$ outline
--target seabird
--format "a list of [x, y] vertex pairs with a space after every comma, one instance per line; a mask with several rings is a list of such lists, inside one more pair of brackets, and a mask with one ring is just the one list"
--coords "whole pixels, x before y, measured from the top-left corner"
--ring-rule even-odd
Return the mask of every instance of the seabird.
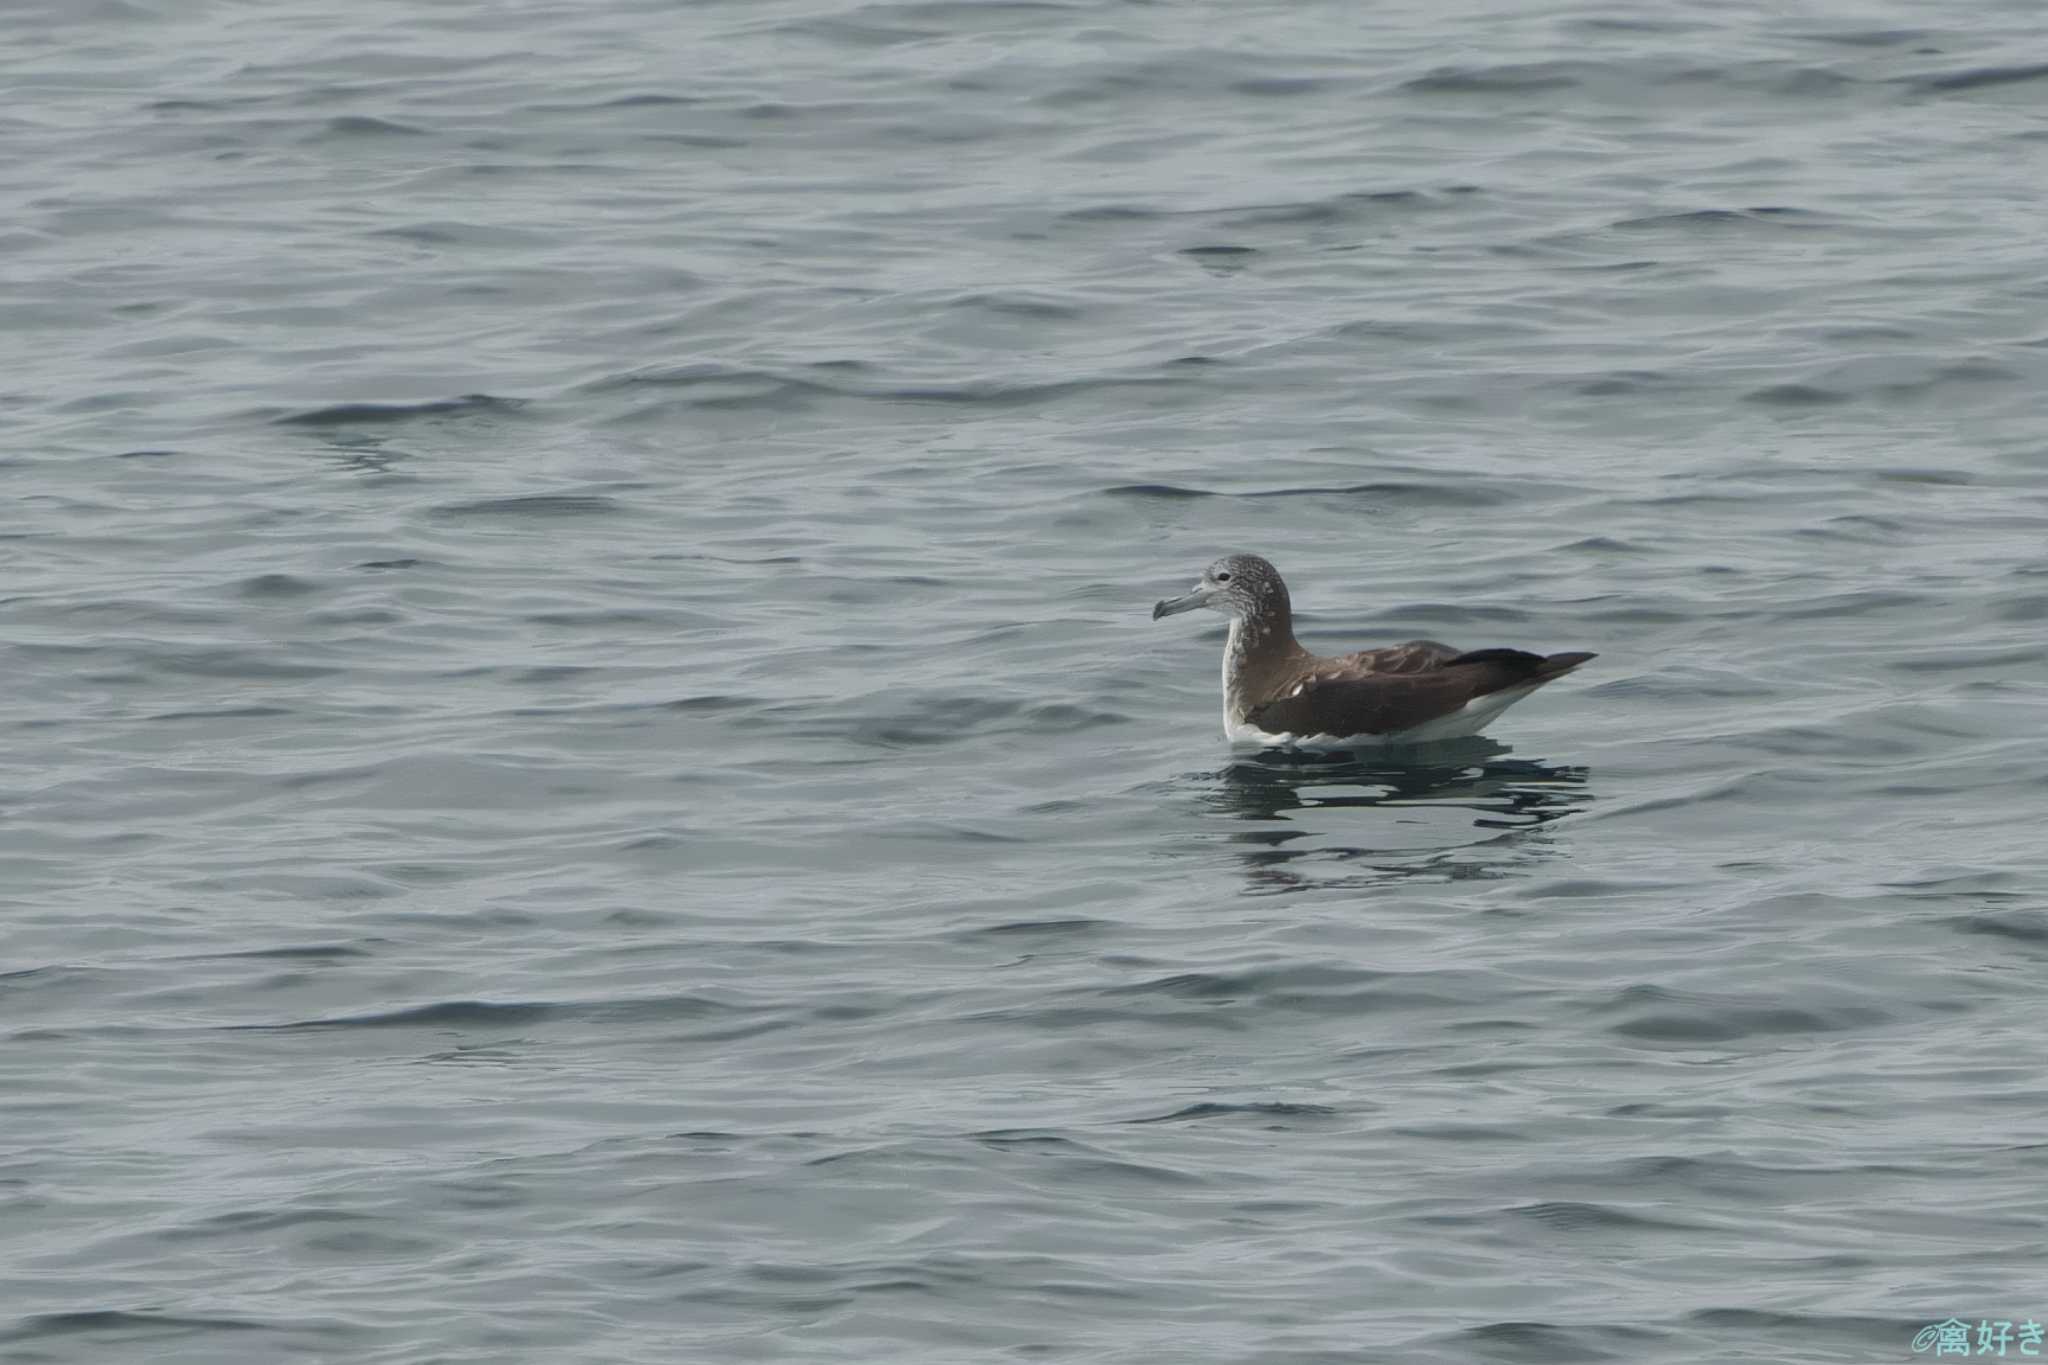
[[1314, 746], [1361, 742], [1406, 743], [1471, 736], [1513, 703], [1596, 656], [1588, 651], [1540, 655], [1506, 647], [1463, 651], [1427, 639], [1328, 658], [1311, 654], [1294, 639], [1289, 592], [1274, 565], [1256, 555], [1236, 554], [1211, 563], [1192, 592], [1155, 604], [1153, 620], [1206, 607], [1232, 617], [1222, 667], [1225, 731], [1232, 741]]

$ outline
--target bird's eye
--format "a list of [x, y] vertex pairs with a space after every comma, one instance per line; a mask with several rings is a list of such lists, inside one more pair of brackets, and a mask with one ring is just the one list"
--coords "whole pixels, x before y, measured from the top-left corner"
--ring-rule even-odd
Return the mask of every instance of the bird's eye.
[[1220, 583], [1230, 581], [1231, 575], [1227, 572], [1215, 574], [1215, 581]]

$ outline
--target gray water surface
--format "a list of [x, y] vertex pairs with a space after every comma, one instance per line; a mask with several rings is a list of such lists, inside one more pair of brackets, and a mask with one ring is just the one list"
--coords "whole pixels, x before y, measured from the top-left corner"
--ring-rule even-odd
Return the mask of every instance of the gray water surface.
[[[2042, 846], [2048, 599], [2048, 76], [2036, 4], [1010, 3], [46, 0], [9, 10], [0, 127], [0, 664], [0, 1358], [12, 1362], [1089, 1362], [1093, 1365], [1903, 1361], [1931, 1321], [2048, 1319], [2048, 854]], [[1264, 552], [1288, 574], [1311, 648], [1414, 638], [1601, 654], [1469, 743], [1396, 764], [1233, 753], [1219, 732], [1219, 619], [1147, 616], [1228, 550]]]

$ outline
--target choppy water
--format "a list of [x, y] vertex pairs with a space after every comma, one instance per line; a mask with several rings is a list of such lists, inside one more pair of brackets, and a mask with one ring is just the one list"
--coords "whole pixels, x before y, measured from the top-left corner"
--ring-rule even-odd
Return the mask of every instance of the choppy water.
[[[6, 15], [0, 693], [0, 1355], [10, 1362], [1474, 1362], [1906, 1360], [1922, 1323], [2048, 1317], [2048, 856], [2043, 850], [2048, 484], [2040, 9], [2029, 4], [1008, 3], [44, 0]], [[1601, 652], [1596, 664], [1424, 766], [1296, 764], [1225, 749], [1214, 694], [1220, 623], [1146, 616], [1215, 553], [1266, 552], [1289, 573], [1314, 647], [1406, 638]]]

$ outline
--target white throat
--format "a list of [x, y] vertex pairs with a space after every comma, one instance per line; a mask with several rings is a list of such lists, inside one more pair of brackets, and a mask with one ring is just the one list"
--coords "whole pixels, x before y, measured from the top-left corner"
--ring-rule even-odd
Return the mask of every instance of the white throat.
[[1243, 617], [1232, 614], [1221, 669], [1221, 687], [1223, 698], [1224, 726], [1227, 734], [1231, 734], [1240, 726], [1244, 710], [1238, 682], [1249, 645]]

